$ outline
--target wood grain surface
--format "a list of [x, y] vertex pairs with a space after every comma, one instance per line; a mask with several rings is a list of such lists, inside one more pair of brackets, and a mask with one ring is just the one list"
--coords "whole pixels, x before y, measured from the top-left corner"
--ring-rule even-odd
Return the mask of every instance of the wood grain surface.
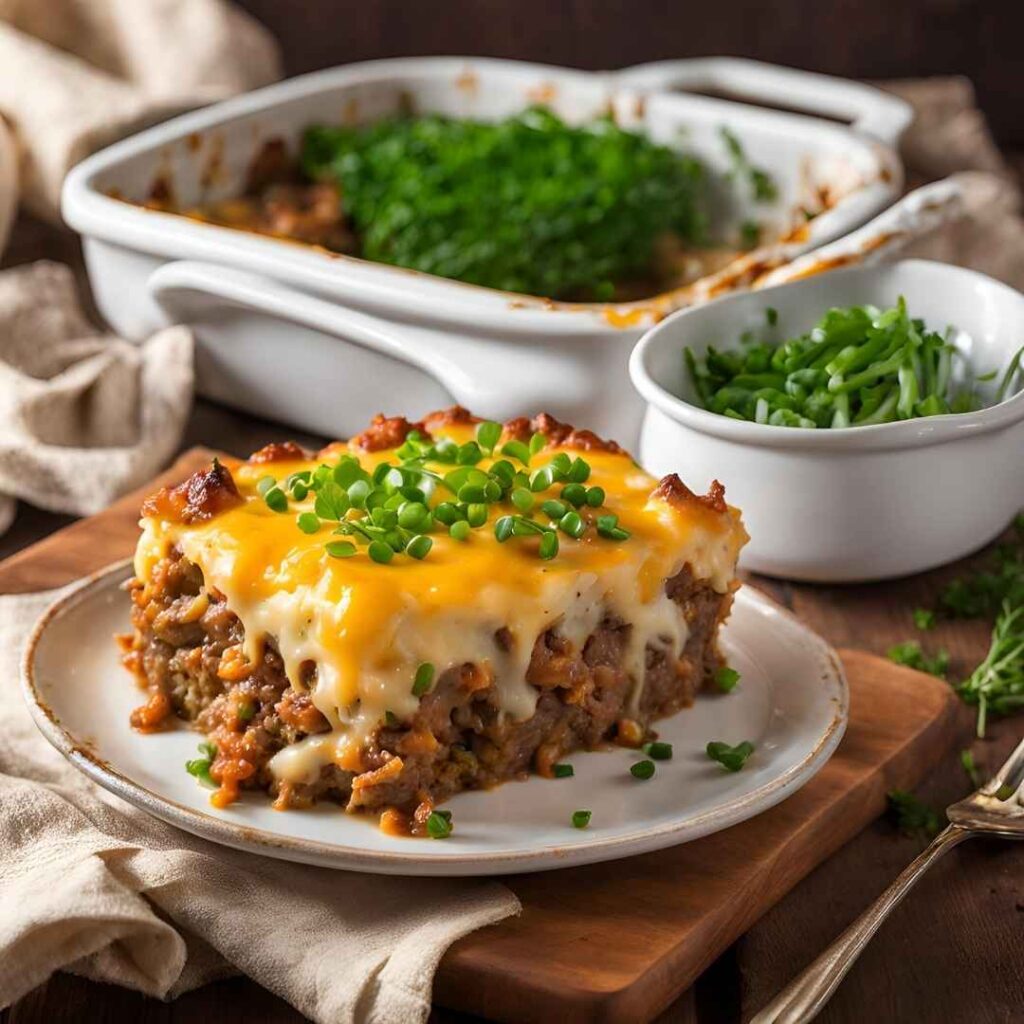
[[[824, 770], [797, 794], [755, 819], [697, 841], [628, 860], [504, 879], [524, 904], [522, 916], [466, 936], [443, 958], [434, 993], [440, 1003], [515, 1024], [557, 1019], [572, 1024], [599, 1021], [620, 1024], [650, 1020], [686, 988], [700, 972], [807, 873], [883, 811], [887, 789], [914, 787], [948, 748], [955, 716], [955, 699], [945, 683], [868, 654], [849, 649], [842, 654], [851, 689], [851, 717], [846, 736]], [[24, 592], [59, 586], [124, 557], [135, 545], [140, 494], [134, 493], [98, 515], [69, 526], [0, 563], [0, 593]], [[159, 481], [175, 483], [209, 462], [213, 452], [197, 447], [185, 453]], [[618, 941], [625, 932], [638, 941]]]
[[[825, 1024], [933, 1023], [997, 1024], [1021, 1021], [1024, 987], [1024, 848], [1010, 844], [971, 842], [955, 850], [926, 877], [880, 931], [819, 1018]], [[711, 964], [658, 1019], [658, 1024], [737, 1024], [744, 1021], [858, 915], [920, 850], [919, 841], [901, 836], [885, 818], [876, 820], [817, 867]], [[891, 644], [917, 636], [929, 650], [945, 645], [953, 654], [950, 678], [962, 678], [985, 655], [989, 628], [981, 622], [947, 622], [928, 635], [914, 631], [912, 608], [931, 605], [945, 581], [986, 560], [983, 552], [956, 565], [899, 581], [843, 587], [789, 584], [762, 578], [753, 581], [836, 646], [858, 648], [882, 654]], [[227, 979], [167, 1003], [60, 973], [0, 1015], [2, 1024], [121, 1024], [127, 1020], [141, 1024], [296, 1024], [304, 1019], [283, 1001], [244, 978]], [[917, 791], [937, 809], [964, 795], [970, 787], [955, 753], [969, 747], [984, 771], [997, 766], [1024, 732], [1024, 718], [994, 722], [985, 741], [974, 741], [971, 711], [957, 708], [957, 740]], [[323, 440], [200, 401], [193, 411], [184, 445], [212, 442], [242, 457], [269, 441], [293, 438], [314, 445]], [[41, 257], [62, 258], [81, 268], [77, 242], [50, 226], [25, 218], [18, 225], [3, 261], [7, 265]], [[21, 506], [14, 527], [0, 539], [0, 556], [6, 556], [71, 522], [71, 518]], [[469, 1024], [479, 1018], [437, 1008], [430, 1024]], [[40, 587], [60, 580], [59, 572], [38, 575]], [[1009, 154], [1018, 173], [1024, 172], [1024, 153]], [[624, 933], [616, 941], [643, 942], [644, 937]]]

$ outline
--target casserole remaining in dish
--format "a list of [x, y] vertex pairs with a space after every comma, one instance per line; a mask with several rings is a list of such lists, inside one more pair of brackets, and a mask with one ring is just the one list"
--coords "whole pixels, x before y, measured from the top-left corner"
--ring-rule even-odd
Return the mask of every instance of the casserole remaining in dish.
[[[330, 436], [351, 436], [380, 408], [379, 393], [364, 382], [387, 379], [390, 401], [414, 417], [454, 401], [493, 419], [505, 420], [524, 408], [543, 408], [569, 422], [584, 422], [631, 445], [637, 436], [643, 405], [625, 386], [628, 352], [644, 327], [676, 308], [749, 284], [761, 273], [856, 228], [890, 203], [900, 190], [901, 168], [892, 146], [910, 116], [905, 103], [865, 86], [740, 60], [679, 62], [670, 81], [629, 71], [599, 74], [504, 61], [464, 58], [423, 58], [352, 65], [298, 78], [170, 121], [90, 157], [70, 173], [64, 189], [63, 214], [82, 235], [92, 289], [101, 312], [122, 336], [142, 339], [166, 321], [192, 324], [198, 341], [197, 386], [206, 396]], [[579, 126], [612, 112], [618, 126], [693, 157], [707, 168], [712, 186], [707, 206], [710, 237], [736, 241], [745, 222], [757, 220], [765, 244], [676, 288], [633, 301], [566, 303], [489, 288], [142, 208], [151, 196], [185, 210], [241, 196], [255, 157], [276, 139], [294, 155], [309, 125], [370, 125], [402, 113], [493, 123], [512, 118], [541, 101], [568, 125]], [[815, 110], [850, 118], [851, 125], [668, 90], [681, 75], [692, 88], [741, 91], [754, 101], [791, 103], [804, 94]], [[722, 128], [738, 140], [747, 164], [767, 172], [778, 193], [774, 202], [758, 203], [744, 175], [729, 176], [736, 162]], [[824, 211], [806, 222], [803, 210]]]
[[132, 719], [137, 729], [157, 729], [177, 714], [207, 734], [213, 747], [192, 768], [219, 786], [213, 802], [226, 806], [242, 788], [268, 789], [281, 807], [303, 806], [322, 796], [381, 814], [386, 829], [423, 834], [437, 803], [458, 790], [491, 786], [531, 769], [554, 775], [560, 755], [610, 739], [638, 747], [655, 719], [687, 706], [720, 665], [715, 635], [733, 600], [735, 562], [747, 535], [717, 482], [700, 498], [673, 475], [659, 482], [639, 469], [619, 446], [545, 416], [499, 424], [478, 421], [458, 407], [416, 423], [382, 417], [349, 444], [332, 444], [314, 457], [292, 445], [270, 446], [243, 462], [219, 463], [145, 502], [132, 586], [134, 635], [125, 638], [125, 658], [150, 695]]

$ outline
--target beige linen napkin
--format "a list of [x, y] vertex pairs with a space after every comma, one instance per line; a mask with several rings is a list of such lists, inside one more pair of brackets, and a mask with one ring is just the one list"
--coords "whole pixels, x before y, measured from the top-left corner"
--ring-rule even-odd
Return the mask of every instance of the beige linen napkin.
[[915, 119], [901, 141], [900, 149], [907, 173], [907, 189], [956, 173], [964, 188], [966, 216], [910, 244], [900, 255], [923, 257], [977, 269], [1024, 291], [1024, 224], [1020, 185], [996, 146], [982, 112], [976, 107], [973, 86], [966, 78], [946, 77], [881, 83], [883, 87], [909, 101], [915, 109]]
[[19, 497], [40, 507], [83, 515], [99, 511], [120, 494], [151, 479], [174, 454], [190, 409], [192, 386], [192, 336], [185, 327], [163, 329], [140, 346], [97, 332], [82, 314], [69, 268], [43, 261], [0, 273], [0, 495]]
[[[260, 25], [224, 0], [0, 0], [0, 247], [2, 251], [19, 199], [38, 214], [56, 220], [63, 177], [72, 165], [94, 149], [167, 114], [264, 84], [279, 77], [277, 45]], [[91, 326], [81, 311], [68, 270], [44, 263], [0, 273], [0, 534], [11, 524], [17, 497], [44, 508], [78, 514], [92, 513], [159, 471], [177, 448], [189, 411], [193, 380], [191, 335], [183, 327], [162, 331], [140, 346], [130, 345]]]
[[12, 127], [20, 151], [22, 200], [35, 212], [57, 220], [61, 183], [70, 167], [92, 151], [146, 124], [188, 107], [197, 106], [274, 81], [281, 74], [276, 44], [261, 25], [224, 0], [0, 0], [0, 112]]
[[238, 968], [316, 1021], [327, 1023], [411, 1024], [427, 1019], [434, 971], [447, 946], [463, 935], [519, 911], [517, 898], [501, 884], [485, 880], [404, 878], [362, 875], [297, 865], [220, 848], [163, 824], [99, 789], [65, 761], [37, 732], [17, 687], [19, 652], [30, 626], [59, 592], [0, 598], [0, 892], [0, 1007], [8, 1005], [60, 968], [158, 996], [170, 996]]

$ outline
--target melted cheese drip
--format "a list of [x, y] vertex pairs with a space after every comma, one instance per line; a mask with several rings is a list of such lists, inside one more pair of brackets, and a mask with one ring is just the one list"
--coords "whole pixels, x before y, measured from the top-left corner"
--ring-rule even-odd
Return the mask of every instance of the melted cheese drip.
[[[579, 649], [607, 613], [632, 625], [624, 668], [633, 677], [633, 701], [638, 700], [648, 644], [679, 657], [687, 638], [687, 626], [676, 604], [665, 595], [664, 582], [688, 563], [695, 577], [705, 579], [720, 593], [728, 589], [745, 535], [735, 509], [721, 515], [695, 503], [678, 505], [650, 495], [658, 482], [638, 468], [626, 454], [567, 451], [570, 456], [582, 454], [593, 470], [587, 486], [599, 485], [606, 490], [606, 506], [633, 535], [626, 542], [605, 541], [591, 528], [579, 542], [560, 535], [560, 553], [550, 562], [538, 558], [534, 539], [514, 538], [499, 545], [491, 520], [462, 543], [435, 531], [431, 553], [422, 562], [398, 555], [388, 566], [371, 562], [362, 547], [354, 558], [334, 559], [323, 548], [332, 537], [328, 523], [312, 536], [300, 532], [294, 523], [297, 513], [312, 509], [313, 495], [280, 514], [269, 509], [256, 490], [258, 480], [269, 473], [279, 479], [320, 462], [281, 461], [262, 465], [244, 463], [231, 471], [245, 502], [207, 522], [188, 525], [156, 518], [143, 519], [134, 572], [143, 582], [174, 544], [202, 570], [207, 587], [219, 589], [245, 629], [245, 656], [255, 664], [268, 638], [277, 646], [291, 686], [303, 691], [309, 662], [317, 667], [311, 700], [332, 725], [332, 732], [312, 736], [277, 753], [269, 767], [281, 780], [312, 783], [326, 763], [357, 770], [359, 751], [389, 711], [404, 721], [414, 716], [420, 700], [410, 692], [418, 664], [433, 663], [438, 676], [449, 667], [472, 662], [492, 673], [501, 711], [519, 721], [532, 716], [538, 691], [525, 680], [535, 638], [552, 627]], [[392, 450], [369, 454], [352, 449], [366, 469], [395, 456]], [[470, 427], [450, 426], [434, 433], [463, 442], [473, 435]], [[504, 626], [514, 637], [510, 651], [502, 651], [494, 635]], [[542, 466], [561, 449], [547, 447], [533, 462]], [[330, 462], [349, 449], [339, 444]]]

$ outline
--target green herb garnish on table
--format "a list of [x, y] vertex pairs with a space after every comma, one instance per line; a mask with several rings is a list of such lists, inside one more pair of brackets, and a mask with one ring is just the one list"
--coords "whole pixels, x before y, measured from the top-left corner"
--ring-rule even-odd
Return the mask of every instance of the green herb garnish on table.
[[887, 657], [895, 663], [945, 679], [949, 666], [949, 653], [944, 649], [939, 649], [934, 656], [926, 655], [917, 641], [913, 640], [894, 645], [887, 650]]
[[939, 594], [938, 611], [942, 616], [955, 619], [993, 617], [994, 625], [988, 654], [967, 679], [956, 686], [957, 693], [968, 704], [977, 707], [977, 736], [984, 737], [989, 715], [1009, 715], [1024, 709], [1024, 512], [1014, 518], [1012, 540], [996, 546], [993, 558], [987, 567], [970, 575], [955, 579]]
[[895, 790], [887, 794], [890, 812], [899, 830], [907, 836], [931, 839], [941, 831], [942, 822], [939, 814], [913, 794], [905, 791]]
[[311, 179], [336, 181], [365, 258], [489, 287], [555, 298], [605, 300], [613, 298], [620, 282], [657, 275], [657, 250], [668, 236], [693, 245], [705, 241], [704, 170], [697, 160], [617, 126], [609, 116], [572, 127], [546, 108], [535, 107], [496, 124], [438, 116], [390, 117], [362, 127], [311, 127], [304, 135], [301, 154], [302, 169]]
[[[968, 372], [956, 373], [955, 362], [964, 358], [948, 339], [910, 316], [902, 297], [895, 307], [883, 311], [869, 305], [830, 309], [810, 332], [778, 342], [757, 339], [750, 333], [740, 340], [740, 348], [720, 350], [710, 345], [700, 358], [689, 348], [684, 350], [686, 367], [701, 405], [723, 416], [773, 426], [812, 428], [838, 428], [874, 425], [907, 419], [973, 411], [982, 406], [982, 398]], [[1021, 372], [1019, 352], [1004, 374], [995, 400], [1007, 397]]]

